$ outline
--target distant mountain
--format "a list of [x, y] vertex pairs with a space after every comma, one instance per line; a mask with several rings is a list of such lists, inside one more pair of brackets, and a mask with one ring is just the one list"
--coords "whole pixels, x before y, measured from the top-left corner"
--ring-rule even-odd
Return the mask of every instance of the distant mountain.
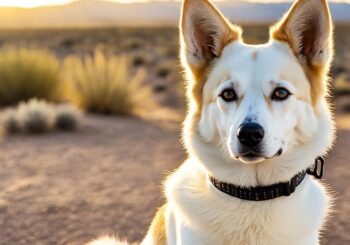
[[[42, 7], [30, 9], [0, 7], [0, 27], [15, 28], [44, 27], [59, 27], [82, 26], [109, 26], [126, 25], [130, 26], [145, 25], [176, 25], [178, 21], [180, 10], [180, 2], [170, 1], [163, 1], [159, 2], [155, 1], [139, 3], [125, 4], [104, 1], [86, 0], [81, 0], [67, 5], [51, 7]], [[225, 2], [217, 2], [216, 4], [232, 21], [242, 23], [263, 23], [275, 21], [290, 7], [291, 3], [272, 3], [268, 4], [247, 2], [243, 1], [227, 1]], [[350, 22], [350, 4], [342, 3], [331, 3], [330, 5], [333, 18], [336, 22]]]

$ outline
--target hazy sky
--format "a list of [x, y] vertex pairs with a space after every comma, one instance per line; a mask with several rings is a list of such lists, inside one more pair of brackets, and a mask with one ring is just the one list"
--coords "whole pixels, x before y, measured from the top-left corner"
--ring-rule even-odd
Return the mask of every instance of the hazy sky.
[[[26, 7], [34, 7], [48, 5], [55, 5], [68, 3], [73, 1], [75, 0], [0, 0], [0, 6], [7, 6]], [[292, 1], [290, 0], [252, 0], [250, 1], [261, 2], [273, 2], [288, 1]], [[111, 1], [129, 3], [127, 2], [144, 1], [149, 1], [147, 0], [109, 0]], [[350, 0], [330, 0], [332, 1], [349, 2], [350, 4]]]

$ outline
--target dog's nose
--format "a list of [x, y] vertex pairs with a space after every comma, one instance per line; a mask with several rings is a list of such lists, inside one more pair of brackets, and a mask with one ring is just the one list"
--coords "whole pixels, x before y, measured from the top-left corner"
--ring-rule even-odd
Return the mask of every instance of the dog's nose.
[[246, 123], [248, 124], [243, 124], [238, 128], [237, 132], [237, 136], [241, 144], [250, 148], [255, 147], [261, 142], [264, 136], [264, 130], [259, 124], [253, 123]]

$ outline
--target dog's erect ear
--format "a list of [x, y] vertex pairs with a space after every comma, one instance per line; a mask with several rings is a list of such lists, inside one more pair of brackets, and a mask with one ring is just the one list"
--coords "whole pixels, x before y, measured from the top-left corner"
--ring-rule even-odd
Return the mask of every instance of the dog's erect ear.
[[332, 24], [330, 15], [328, 5], [326, 0], [297, 0], [281, 21], [271, 28], [271, 38], [289, 43], [294, 52], [303, 64], [311, 67], [328, 66], [331, 59], [333, 50], [332, 29]]
[[212, 59], [219, 57], [224, 47], [229, 43], [240, 38], [240, 29], [237, 27], [230, 24], [208, 0], [183, 0], [182, 13], [180, 26], [181, 38], [181, 47], [186, 59], [188, 65], [192, 68], [202, 68], [204, 65], [209, 64]]
[[333, 29], [332, 22], [327, 2], [326, 0], [297, 0], [281, 21], [271, 28], [271, 38], [288, 43], [296, 56], [304, 67], [304, 70], [311, 83], [312, 100], [313, 104], [316, 104], [319, 98], [324, 95], [327, 90], [326, 82], [329, 69], [333, 54]]

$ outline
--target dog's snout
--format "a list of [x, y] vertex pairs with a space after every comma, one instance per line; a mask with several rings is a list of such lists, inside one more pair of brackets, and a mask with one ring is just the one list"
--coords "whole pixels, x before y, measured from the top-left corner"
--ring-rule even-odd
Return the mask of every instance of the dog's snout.
[[264, 130], [259, 124], [255, 123], [245, 123], [247, 124], [243, 124], [238, 128], [237, 132], [237, 136], [241, 144], [245, 146], [250, 148], [255, 147], [261, 142], [264, 136]]

